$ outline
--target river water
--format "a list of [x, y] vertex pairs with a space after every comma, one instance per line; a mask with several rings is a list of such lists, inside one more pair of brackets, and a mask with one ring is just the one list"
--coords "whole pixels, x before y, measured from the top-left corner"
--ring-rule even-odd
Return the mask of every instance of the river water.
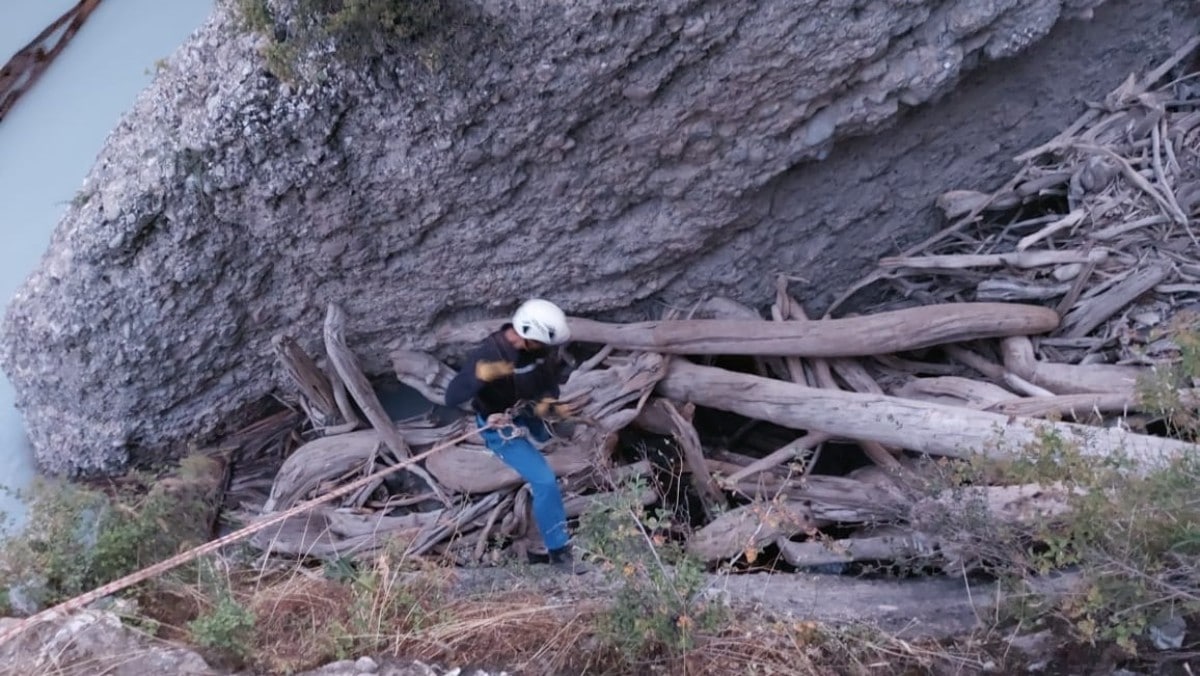
[[[167, 57], [209, 16], [214, 0], [104, 0], [57, 59], [0, 124], [0, 223], [6, 241], [0, 248], [0, 300], [5, 305], [37, 263], [53, 231], [93, 163], [107, 135], [138, 95], [151, 81], [156, 61]], [[0, 376], [0, 484], [12, 489], [26, 488], [34, 476], [32, 456], [7, 378]], [[76, 0], [0, 0], [0, 58], [5, 61], [62, 13], [76, 4]], [[20, 502], [7, 492], [0, 495], [0, 509], [18, 524], [25, 516]]]

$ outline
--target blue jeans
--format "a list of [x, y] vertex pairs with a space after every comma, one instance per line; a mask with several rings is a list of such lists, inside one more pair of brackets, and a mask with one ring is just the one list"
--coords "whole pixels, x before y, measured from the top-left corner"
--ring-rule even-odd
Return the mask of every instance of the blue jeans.
[[[565, 547], [568, 542], [565, 512], [561, 495], [554, 473], [540, 452], [523, 436], [507, 439], [502, 436], [512, 436], [515, 431], [511, 426], [506, 428], [482, 430], [481, 434], [487, 447], [516, 472], [529, 484], [532, 496], [533, 515], [547, 549], [553, 551]], [[550, 439], [550, 434], [541, 420], [533, 416], [518, 415], [513, 418], [515, 425], [525, 429], [530, 436], [541, 443]], [[485, 417], [476, 414], [477, 427], [483, 428], [486, 424]]]

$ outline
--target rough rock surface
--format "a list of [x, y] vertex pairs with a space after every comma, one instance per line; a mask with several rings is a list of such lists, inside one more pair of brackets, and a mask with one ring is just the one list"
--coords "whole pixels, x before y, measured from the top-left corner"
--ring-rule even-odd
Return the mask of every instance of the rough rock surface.
[[[970, 176], [989, 181], [1007, 153], [1048, 135], [1079, 112], [1076, 96], [1097, 97], [1168, 49], [1194, 16], [1182, 0], [1125, 1], [1095, 24], [1065, 19], [1098, 4], [1098, 0], [859, 0], [741, 3], [689, 0], [636, 3], [485, 0], [434, 48], [398, 54], [381, 68], [351, 71], [310, 86], [287, 86], [266, 73], [258, 50], [262, 39], [238, 31], [226, 1], [168, 64], [112, 134], [41, 263], [7, 309], [0, 363], [12, 379], [38, 460], [50, 473], [97, 474], [160, 455], [184, 438], [209, 432], [273, 387], [270, 335], [288, 329], [304, 341], [315, 339], [326, 300], [341, 301], [352, 319], [350, 340], [372, 370], [383, 371], [385, 350], [399, 343], [420, 345], [430, 326], [494, 312], [533, 292], [554, 298], [574, 313], [628, 312], [646, 298], [682, 299], [710, 291], [753, 302], [763, 299], [772, 274], [790, 270], [813, 280], [805, 295], [818, 302], [873, 257], [929, 228], [931, 197]], [[1059, 58], [1079, 60], [1070, 82], [1054, 82], [1047, 65], [1002, 95], [981, 85], [986, 101], [922, 108], [893, 133], [835, 147], [833, 142], [885, 128], [905, 110], [944, 95], [970, 68], [1026, 50], [1058, 24]], [[1009, 68], [1037, 68], [1019, 60], [996, 63], [988, 76], [1004, 84]], [[1155, 20], [1132, 31], [1131, 14]]]
[[[223, 673], [211, 669], [204, 659], [194, 652], [155, 641], [123, 625], [117, 615], [109, 612], [88, 610], [62, 619], [38, 625], [0, 647], [0, 675], [54, 674], [58, 676], [82, 676], [86, 674], [109, 674], [113, 676], [144, 676], [151, 674], [205, 675]], [[0, 632], [19, 621], [14, 618], [0, 618]]]
[[[158, 640], [124, 625], [116, 614], [106, 611], [88, 610], [57, 620], [49, 621], [36, 626], [0, 647], [0, 676], [27, 676], [34, 674], [61, 676], [93, 676], [97, 674], [112, 676], [215, 676], [252, 673], [236, 672], [211, 666], [196, 652]], [[299, 673], [295, 676], [507, 676], [506, 672], [466, 668], [445, 668], [414, 661], [361, 657], [356, 660], [334, 662], [317, 669]], [[0, 618], [0, 632], [18, 622], [18, 618]]]

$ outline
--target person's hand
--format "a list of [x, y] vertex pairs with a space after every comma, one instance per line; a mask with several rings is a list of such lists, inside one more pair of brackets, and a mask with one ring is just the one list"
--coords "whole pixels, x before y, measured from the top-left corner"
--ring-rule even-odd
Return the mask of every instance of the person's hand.
[[588, 401], [588, 397], [577, 397], [567, 401], [546, 397], [539, 401], [534, 407], [534, 411], [537, 416], [542, 419], [553, 417], [559, 419], [567, 419], [577, 417]]
[[486, 420], [487, 425], [497, 429], [503, 427], [511, 426], [512, 422], [509, 415], [506, 413], [493, 413], [488, 416]]
[[514, 374], [515, 370], [515, 366], [512, 362], [504, 361], [478, 361], [475, 366], [475, 375], [478, 380], [485, 382], [491, 382]]

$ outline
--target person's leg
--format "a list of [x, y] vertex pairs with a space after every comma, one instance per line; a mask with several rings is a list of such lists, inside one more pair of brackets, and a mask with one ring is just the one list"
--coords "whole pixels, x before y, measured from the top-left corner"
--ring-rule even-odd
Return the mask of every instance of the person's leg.
[[522, 476], [530, 485], [534, 517], [548, 551], [561, 550], [568, 545], [565, 511], [555, 475], [540, 452], [525, 437], [503, 438], [512, 435], [514, 430], [510, 428], [484, 429], [481, 433], [488, 448]]

